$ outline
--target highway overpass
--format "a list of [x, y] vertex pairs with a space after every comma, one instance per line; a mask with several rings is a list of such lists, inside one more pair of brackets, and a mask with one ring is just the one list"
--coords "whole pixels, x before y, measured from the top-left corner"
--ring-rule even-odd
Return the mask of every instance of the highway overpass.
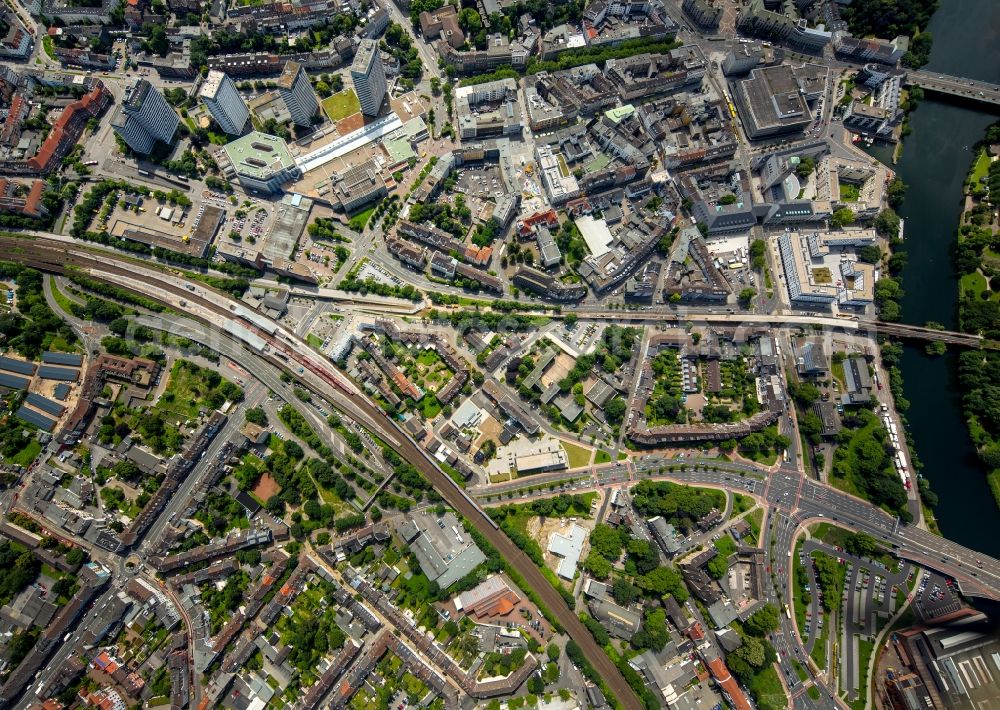
[[1000, 106], [1000, 85], [983, 81], [945, 75], [935, 72], [918, 70], [907, 72], [905, 83], [918, 86], [926, 91], [958, 97], [964, 99], [996, 106]]
[[657, 325], [665, 322], [678, 323], [712, 323], [741, 326], [786, 326], [807, 328], [817, 326], [854, 332], [880, 333], [901, 338], [926, 341], [942, 341], [948, 344], [974, 348], [1000, 349], [1000, 343], [987, 340], [977, 334], [941, 330], [915, 325], [826, 315], [796, 314], [775, 314], [686, 312], [667, 307], [648, 307], [644, 310], [610, 310], [602, 306], [589, 306], [585, 304], [571, 310], [581, 319], [593, 318], [627, 324]]

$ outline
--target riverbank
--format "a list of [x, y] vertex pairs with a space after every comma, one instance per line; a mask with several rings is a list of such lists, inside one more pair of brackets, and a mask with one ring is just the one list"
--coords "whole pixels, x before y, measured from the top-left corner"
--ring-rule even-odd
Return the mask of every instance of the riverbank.
[[[1000, 337], [1000, 222], [997, 215], [997, 198], [991, 195], [1000, 195], [1000, 164], [995, 157], [1000, 151], [1000, 121], [986, 128], [983, 140], [974, 146], [972, 159], [963, 187], [964, 200], [956, 234], [955, 265], [958, 273], [959, 325], [963, 331], [982, 333], [990, 338]], [[1000, 508], [1000, 393], [994, 394], [1000, 371], [1000, 354], [967, 352], [959, 356], [959, 379], [962, 395], [962, 408], [969, 433], [996, 504]]]

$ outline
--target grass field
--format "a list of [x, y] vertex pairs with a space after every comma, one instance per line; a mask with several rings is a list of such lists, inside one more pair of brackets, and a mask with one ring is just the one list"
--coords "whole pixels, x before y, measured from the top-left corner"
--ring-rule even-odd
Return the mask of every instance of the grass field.
[[331, 121], [337, 122], [360, 111], [360, 103], [353, 88], [348, 88], [323, 100], [322, 105], [325, 114], [329, 117]]
[[986, 191], [980, 180], [988, 174], [990, 159], [985, 149], [980, 149], [977, 159], [973, 167], [969, 178], [974, 194], [980, 194]]
[[735, 494], [733, 506], [733, 516], [738, 515], [752, 509], [756, 503], [754, 499], [749, 496], [739, 494]]
[[859, 679], [858, 699], [849, 704], [856, 710], [862, 710], [868, 706], [868, 665], [872, 654], [874, 650], [874, 642], [868, 639], [858, 638], [859, 659], [858, 663]]
[[828, 284], [832, 283], [832, 275], [830, 269], [826, 267], [821, 267], [813, 269], [813, 276], [817, 284]]
[[793, 659], [793, 666], [795, 670], [796, 674], [800, 681], [804, 681], [808, 678], [808, 674], [805, 668], [797, 661]]
[[986, 278], [982, 273], [975, 271], [975, 272], [962, 275], [960, 281], [960, 289], [964, 295], [966, 293], [977, 296], [988, 288], [988, 284]]
[[758, 508], [752, 512], [746, 517], [751, 527], [751, 532], [756, 542], [760, 540], [760, 530], [763, 519], [764, 512], [764, 508]]
[[610, 453], [600, 448], [595, 455], [595, 459], [594, 464], [601, 464], [608, 463], [611, 461], [611, 457]]
[[[220, 388], [229, 381], [219, 377], [214, 371], [202, 368], [195, 364], [180, 359], [173, 364], [165, 392], [154, 407], [165, 413], [171, 413], [182, 419], [194, 419], [202, 408], [218, 408], [227, 398], [221, 395]], [[236, 387], [230, 383], [227, 387]], [[234, 388], [238, 392], [240, 388]]]
[[349, 226], [355, 231], [360, 232], [364, 229], [373, 213], [374, 213], [375, 207], [371, 207], [356, 214], [349, 219]]
[[787, 699], [782, 684], [773, 664], [754, 676], [751, 685], [751, 690], [757, 701], [758, 707], [762, 710], [779, 710], [787, 708]]
[[38, 456], [41, 451], [41, 445], [35, 438], [31, 438], [23, 449], [22, 449], [10, 459], [13, 464], [26, 467]]
[[55, 278], [50, 276], [50, 284], [53, 297], [60, 309], [64, 311], [67, 315], [72, 315], [72, 309], [73, 301], [66, 296], [58, 287]]
[[860, 189], [858, 185], [851, 183], [840, 182], [839, 185], [841, 201], [848, 202], [854, 202], [858, 201], [860, 194]]
[[566, 451], [568, 462], [568, 467], [571, 469], [586, 466], [590, 463], [591, 451], [583, 447], [563, 441], [561, 444]]

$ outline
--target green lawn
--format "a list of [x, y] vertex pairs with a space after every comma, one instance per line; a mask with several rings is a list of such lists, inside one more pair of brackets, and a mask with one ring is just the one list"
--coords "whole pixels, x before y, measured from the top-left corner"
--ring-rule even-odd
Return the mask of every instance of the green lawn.
[[421, 400], [420, 405], [423, 416], [427, 419], [432, 419], [440, 413], [442, 407], [438, 399], [434, 395], [428, 394]]
[[977, 296], [988, 289], [988, 284], [986, 278], [982, 273], [977, 271], [961, 275], [960, 284], [960, 289], [963, 294], [967, 293]]
[[736, 552], [737, 546], [735, 542], [731, 536], [727, 534], [722, 534], [714, 543], [715, 548], [719, 551], [721, 557], [728, 557]]
[[749, 496], [736, 493], [734, 498], [732, 515], [735, 516], [739, 515], [753, 508], [755, 504], [754, 499]]
[[220, 388], [224, 385], [228, 385], [227, 389], [234, 389], [237, 393], [239, 389], [213, 371], [184, 360], [177, 360], [172, 367], [166, 389], [155, 408], [165, 413], [172, 413], [181, 418], [191, 419], [197, 416], [201, 408], [217, 408], [227, 399], [221, 395]]
[[375, 207], [373, 206], [354, 215], [349, 221], [349, 226], [355, 231], [359, 232], [363, 231], [374, 211]]
[[799, 634], [804, 639], [808, 637], [804, 632], [804, 627], [806, 619], [806, 611], [809, 605], [810, 596], [804, 591], [799, 583], [799, 570], [804, 568], [799, 562], [802, 545], [802, 541], [797, 541], [793, 551], [793, 556], [791, 560], [794, 572], [791, 576], [792, 588], [793, 609]]
[[831, 371], [834, 378], [840, 385], [841, 390], [843, 390], [845, 386], [845, 374], [843, 362], [832, 362]]
[[420, 352], [415, 359], [417, 363], [425, 366], [426, 367], [430, 367], [441, 361], [440, 357], [434, 349], [425, 349]]
[[864, 710], [868, 705], [868, 665], [872, 654], [874, 650], [874, 642], [866, 639], [859, 638], [858, 642], [859, 652], [859, 685], [858, 698], [849, 705], [856, 710]]
[[764, 508], [758, 508], [752, 512], [746, 517], [750, 525], [752, 534], [756, 542], [760, 540], [760, 530], [764, 514]]
[[606, 451], [600, 448], [596, 453], [594, 464], [602, 464], [607, 463], [611, 461], [611, 455]]
[[824, 671], [827, 667], [827, 639], [828, 629], [831, 622], [828, 616], [824, 621], [824, 626], [820, 634], [818, 635], [810, 656], [819, 668]]
[[73, 301], [66, 296], [58, 287], [55, 278], [50, 276], [50, 284], [53, 297], [60, 309], [70, 316], [74, 312], [72, 311]]
[[795, 670], [797, 676], [799, 680], [803, 682], [807, 680], [808, 676], [806, 669], [798, 661], [793, 659], [793, 666]]
[[56, 57], [54, 53], [54, 43], [53, 38], [45, 34], [42, 39], [43, 44], [43, 48], [47, 56], [52, 60], [56, 60]]
[[989, 166], [991, 161], [985, 149], [981, 149], [973, 166], [969, 180], [975, 193], [983, 192], [980, 180], [988, 174]]
[[322, 346], [323, 340], [313, 333], [309, 333], [307, 336], [307, 343], [312, 346], [318, 349]]
[[38, 456], [41, 451], [41, 446], [37, 439], [32, 436], [28, 441], [24, 448], [11, 458], [11, 463], [26, 467]]
[[359, 101], [353, 88], [348, 88], [323, 100], [322, 103], [322, 108], [331, 121], [337, 122], [360, 111], [361, 107]]
[[566, 452], [568, 461], [568, 467], [571, 469], [583, 467], [589, 465], [591, 454], [590, 450], [580, 446], [563, 441], [561, 444]]
[[770, 665], [753, 677], [750, 688], [759, 708], [763, 710], [780, 710], [787, 707], [787, 698], [783, 687], [774, 666]]
[[840, 182], [839, 185], [841, 202], [857, 202], [860, 195], [860, 189], [858, 185], [851, 183]]
[[835, 547], [839, 546], [843, 547], [846, 540], [850, 537], [851, 533], [844, 529], [828, 523], [819, 523], [809, 527], [810, 535], [814, 538]]
[[810, 698], [814, 700], [819, 700], [821, 696], [819, 689], [814, 685], [810, 686], [807, 692]]

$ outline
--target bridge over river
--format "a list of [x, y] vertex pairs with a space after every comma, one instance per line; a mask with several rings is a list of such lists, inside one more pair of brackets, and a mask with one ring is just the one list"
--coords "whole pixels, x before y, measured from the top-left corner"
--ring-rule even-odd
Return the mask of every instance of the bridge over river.
[[1000, 85], [993, 83], [961, 77], [950, 76], [931, 71], [917, 70], [908, 72], [904, 83], [919, 86], [926, 91], [949, 95], [995, 106], [1000, 106]]

